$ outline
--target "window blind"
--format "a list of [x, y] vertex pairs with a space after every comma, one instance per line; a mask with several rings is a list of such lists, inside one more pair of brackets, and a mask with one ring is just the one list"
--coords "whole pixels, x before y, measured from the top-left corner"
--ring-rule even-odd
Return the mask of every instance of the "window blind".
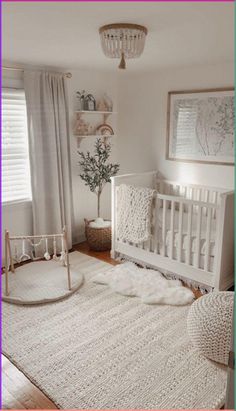
[[31, 187], [30, 178], [29, 155], [28, 143], [27, 122], [26, 103], [24, 90], [8, 89], [3, 89], [2, 92], [2, 203], [24, 200], [31, 200]]

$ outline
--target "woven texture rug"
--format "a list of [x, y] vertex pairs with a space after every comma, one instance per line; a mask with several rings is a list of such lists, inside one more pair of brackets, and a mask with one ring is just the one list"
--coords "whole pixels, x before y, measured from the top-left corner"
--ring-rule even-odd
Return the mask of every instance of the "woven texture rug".
[[220, 408], [224, 402], [226, 386], [226, 369], [200, 355], [192, 346], [187, 336], [186, 319], [190, 306], [174, 306], [145, 305], [136, 298], [125, 297], [114, 293], [106, 286], [96, 284], [91, 281], [92, 277], [105, 270], [109, 270], [111, 266], [96, 259], [74, 252], [69, 255], [73, 270], [78, 270], [84, 275], [85, 281], [82, 287], [68, 299], [45, 305], [33, 306], [18, 306], [3, 302], [3, 351], [59, 408], [70, 409], [191, 409], [207, 409]]

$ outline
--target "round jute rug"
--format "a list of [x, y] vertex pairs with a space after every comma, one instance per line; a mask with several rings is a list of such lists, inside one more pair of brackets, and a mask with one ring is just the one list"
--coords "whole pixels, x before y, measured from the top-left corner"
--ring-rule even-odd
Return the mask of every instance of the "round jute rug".
[[2, 299], [7, 302], [17, 304], [41, 304], [53, 302], [69, 296], [79, 289], [83, 282], [83, 275], [79, 272], [73, 271], [73, 269], [70, 270], [71, 276], [71, 283], [72, 287], [70, 291], [68, 288], [67, 273], [67, 268], [63, 266], [58, 262], [52, 260], [50, 261], [38, 261], [29, 263], [15, 269], [15, 273], [9, 272], [9, 296], [5, 295], [5, 274], [2, 275]]

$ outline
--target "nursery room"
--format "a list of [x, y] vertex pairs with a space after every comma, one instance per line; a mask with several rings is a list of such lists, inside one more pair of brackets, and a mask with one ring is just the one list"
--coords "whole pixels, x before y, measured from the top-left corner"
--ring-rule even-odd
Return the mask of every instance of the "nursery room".
[[192, 2], [78, 2], [2, 1], [2, 8], [2, 283], [2, 409], [200, 409], [234, 409], [234, 355], [233, 332], [234, 290], [234, 1]]

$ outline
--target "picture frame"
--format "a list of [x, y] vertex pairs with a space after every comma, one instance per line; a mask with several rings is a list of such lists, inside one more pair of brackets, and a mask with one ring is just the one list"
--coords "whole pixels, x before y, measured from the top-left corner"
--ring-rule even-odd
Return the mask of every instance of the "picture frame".
[[174, 161], [190, 162], [225, 165], [234, 165], [234, 87], [222, 88], [178, 91], [172, 91], [168, 92], [167, 124], [166, 159]]

